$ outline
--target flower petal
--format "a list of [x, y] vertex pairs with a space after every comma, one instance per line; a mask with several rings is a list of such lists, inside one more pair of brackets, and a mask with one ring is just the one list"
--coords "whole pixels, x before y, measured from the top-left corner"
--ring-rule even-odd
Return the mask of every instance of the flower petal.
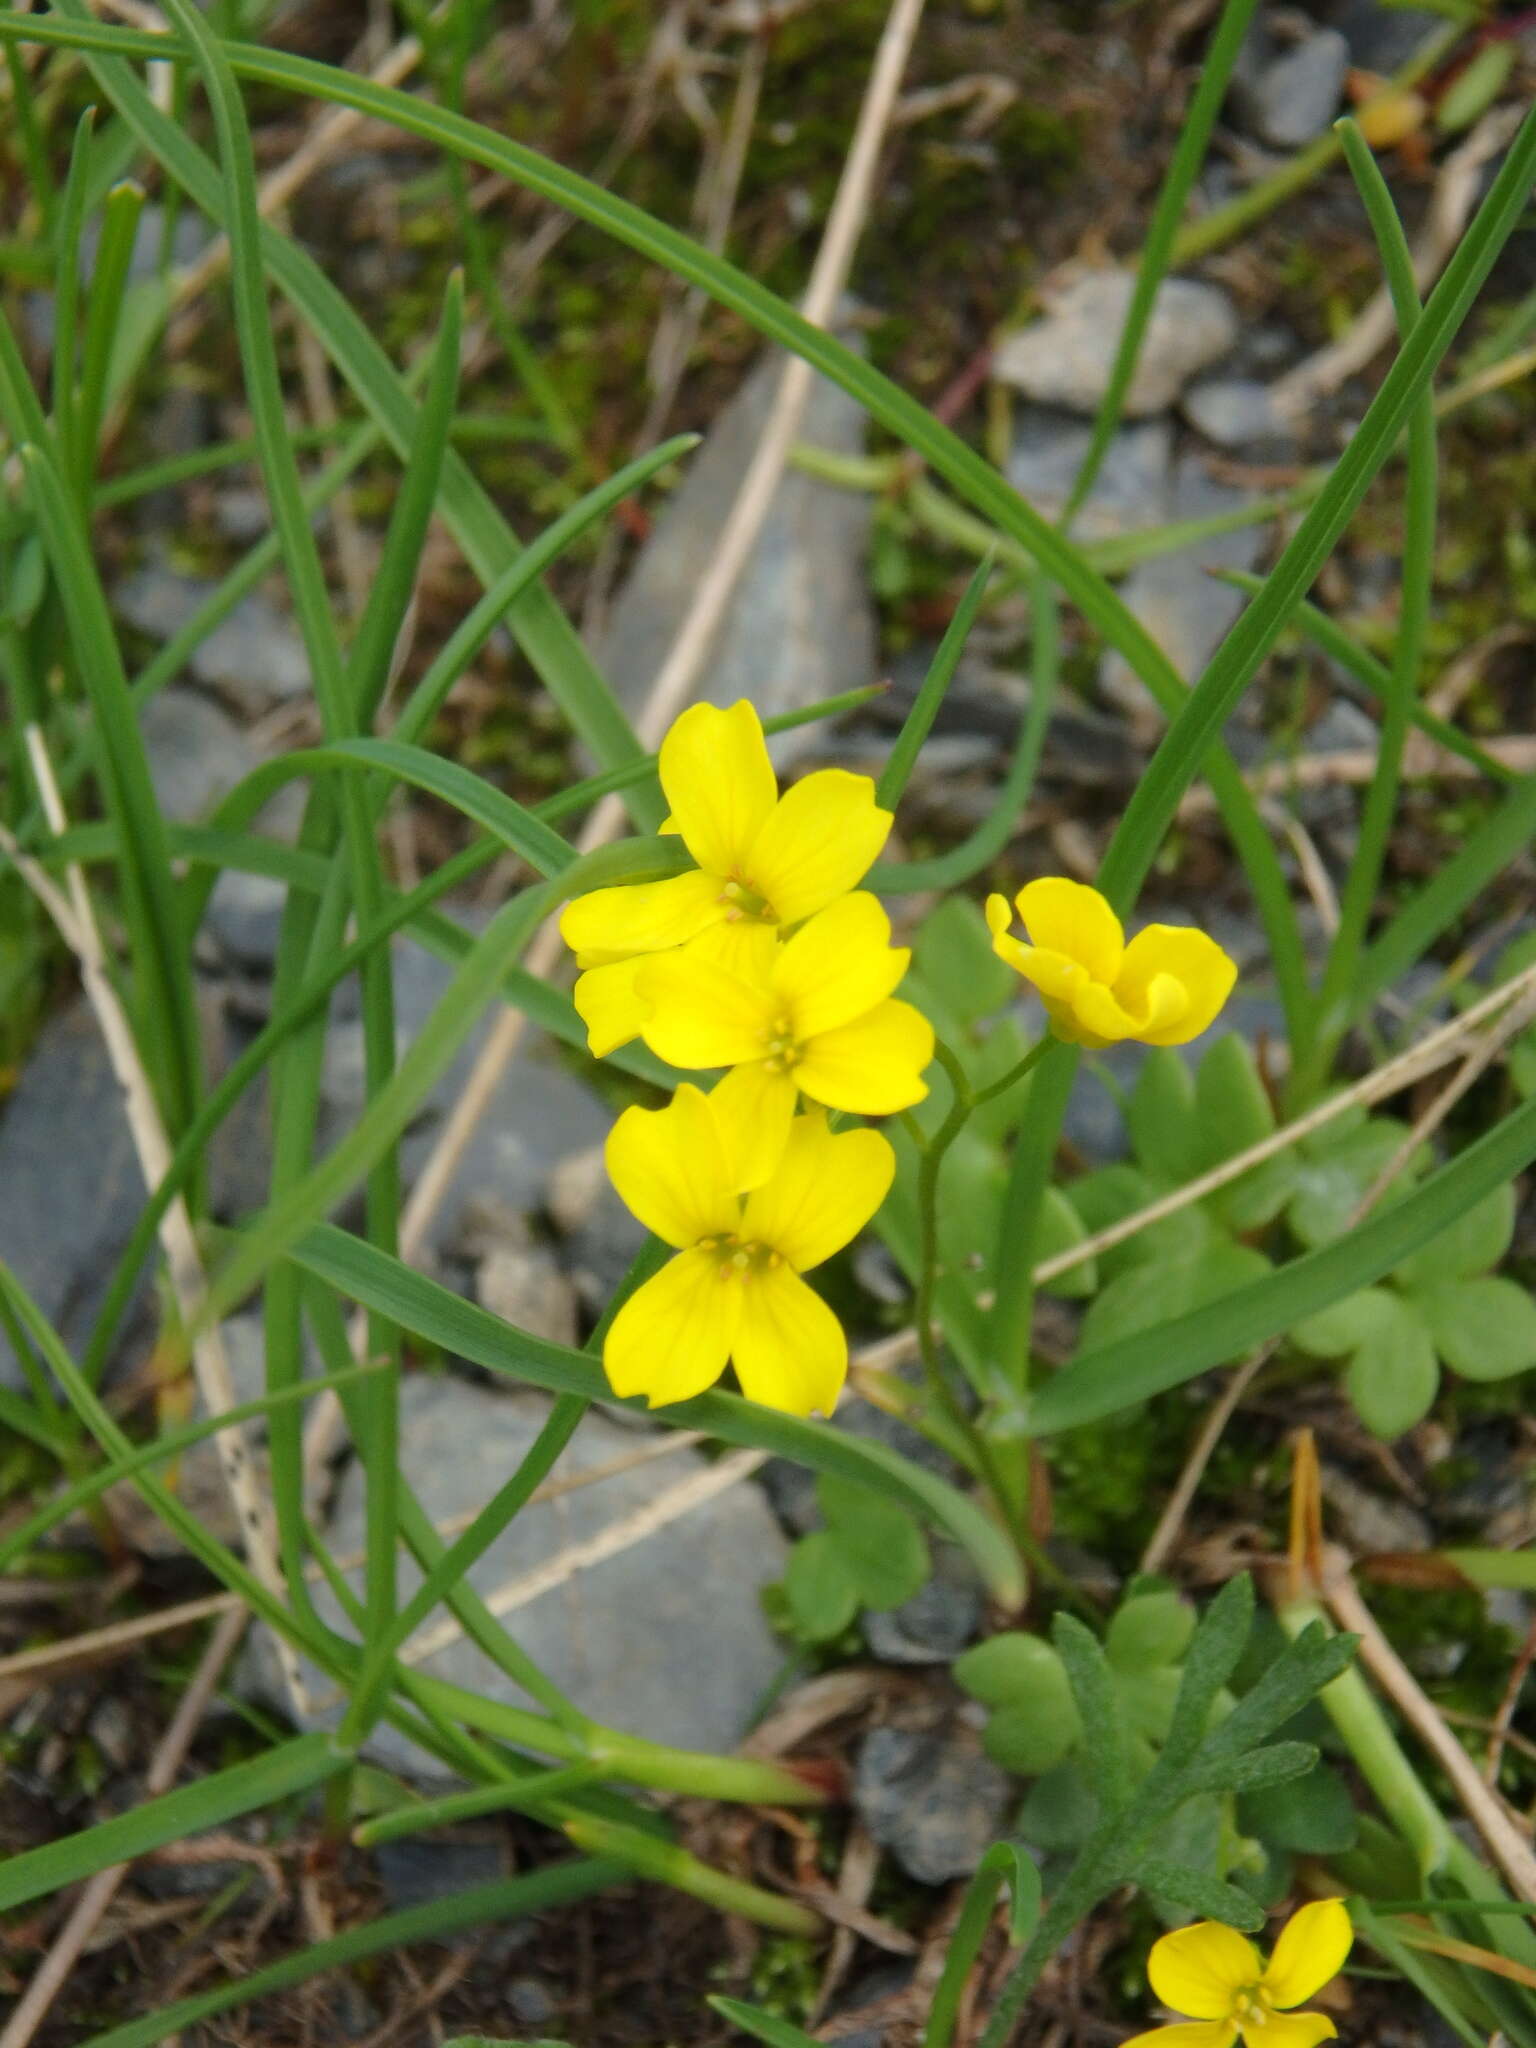
[[724, 920], [709, 927], [688, 944], [688, 952], [694, 956], [706, 959], [730, 973], [750, 982], [768, 982], [780, 946], [778, 929], [772, 925], [728, 914]]
[[744, 980], [690, 947], [650, 960], [637, 978], [638, 994], [652, 1006], [643, 1031], [647, 1046], [674, 1066], [693, 1069], [735, 1065], [766, 1058], [777, 1012], [777, 1003], [766, 983]]
[[1231, 2048], [1237, 2037], [1237, 2030], [1229, 2021], [1186, 2021], [1140, 2033], [1122, 2044], [1120, 2048]]
[[671, 1259], [623, 1304], [610, 1327], [604, 1343], [603, 1364], [610, 1385], [621, 1398], [643, 1393], [652, 1407], [688, 1399], [707, 1389], [720, 1377], [737, 1334], [743, 1288], [722, 1278], [719, 1262], [709, 1253], [689, 1248]]
[[615, 1188], [636, 1217], [665, 1242], [683, 1249], [703, 1237], [737, 1229], [740, 1215], [729, 1158], [707, 1098], [693, 1084], [683, 1083], [666, 1108], [653, 1112], [632, 1105], [619, 1116], [605, 1143], [605, 1163]]
[[766, 1182], [780, 1166], [798, 1098], [797, 1082], [786, 1072], [771, 1069], [766, 1061], [733, 1067], [712, 1090], [709, 1100], [730, 1166], [733, 1187], [742, 1194]]
[[802, 1272], [818, 1264], [849, 1242], [873, 1215], [889, 1190], [895, 1163], [892, 1147], [880, 1133], [865, 1129], [833, 1134], [820, 1114], [795, 1118], [777, 1173], [747, 1198], [740, 1231], [744, 1238], [764, 1244], [781, 1253], [795, 1269]]
[[700, 868], [720, 878], [743, 872], [744, 859], [777, 800], [777, 784], [756, 709], [744, 699], [727, 709], [700, 703], [683, 712], [670, 728], [659, 749], [659, 774], [674, 824]]
[[780, 950], [772, 969], [772, 984], [792, 1015], [794, 1039], [799, 1043], [858, 1018], [889, 997], [903, 977], [910, 958], [910, 950], [890, 946], [890, 920], [874, 895], [860, 891], [843, 897], [812, 916]]
[[1238, 1994], [1259, 1981], [1263, 1965], [1256, 1948], [1239, 1933], [1217, 1922], [1203, 1921], [1163, 1936], [1152, 1946], [1147, 1967], [1149, 1981], [1160, 2003], [1198, 2020], [1227, 2020]]
[[587, 1027], [589, 1050], [601, 1058], [639, 1035], [652, 1007], [635, 989], [636, 974], [647, 964], [647, 955], [637, 955], [632, 958], [591, 968], [579, 975], [572, 990], [575, 1007]]
[[1353, 1926], [1343, 1899], [1335, 1898], [1306, 1904], [1292, 1916], [1279, 1936], [1262, 1982], [1274, 2004], [1283, 2008], [1295, 2007], [1311, 1997], [1341, 1970], [1353, 1943]]
[[726, 916], [727, 905], [720, 898], [720, 881], [696, 870], [653, 883], [610, 887], [577, 897], [565, 907], [560, 920], [561, 936], [586, 968], [680, 945]]
[[845, 1333], [831, 1309], [786, 1263], [753, 1275], [741, 1285], [742, 1304], [731, 1355], [745, 1396], [763, 1405], [804, 1416], [816, 1410], [830, 1417], [846, 1375], [848, 1355]]
[[1239, 2029], [1247, 2048], [1317, 2048], [1317, 2044], [1337, 2037], [1337, 2029], [1331, 2018], [1321, 2012], [1293, 2013], [1274, 2012], [1265, 2014], [1262, 2025]]
[[817, 912], [857, 885], [878, 855], [890, 831], [893, 814], [876, 806], [873, 779], [831, 768], [810, 774], [784, 794], [764, 823], [747, 857], [745, 874], [752, 887], [765, 897], [780, 924], [792, 925]]
[[1145, 1041], [1155, 1045], [1182, 1045], [1207, 1030], [1230, 995], [1237, 973], [1236, 964], [1208, 934], [1192, 928], [1154, 924], [1142, 929], [1128, 945], [1114, 986], [1116, 995], [1129, 1011], [1145, 1009], [1151, 985], [1159, 975], [1170, 975], [1186, 992], [1186, 1006], [1172, 1025], [1150, 1028]]
[[923, 1100], [929, 1090], [921, 1075], [934, 1056], [934, 1030], [926, 1017], [911, 1004], [891, 998], [849, 1024], [819, 1034], [804, 1045], [793, 1072], [795, 1082], [806, 1096], [829, 1107], [870, 1115], [887, 1115]]
[[[1111, 990], [1100, 983], [1084, 980], [1071, 994], [1064, 1006], [1071, 1015], [1071, 1033], [1063, 1029], [1059, 1035], [1071, 1037], [1073, 1041], [1095, 1049], [1139, 1037], [1145, 1018], [1131, 1015], [1122, 1005]], [[1176, 1003], [1178, 996], [1177, 984], [1167, 983], [1167, 989]]]
[[1123, 928], [1108, 902], [1097, 890], [1060, 876], [1033, 881], [1017, 894], [1017, 906], [1031, 942], [1038, 947], [1061, 954], [1081, 965], [1094, 980], [1113, 983], [1120, 966], [1124, 945]]

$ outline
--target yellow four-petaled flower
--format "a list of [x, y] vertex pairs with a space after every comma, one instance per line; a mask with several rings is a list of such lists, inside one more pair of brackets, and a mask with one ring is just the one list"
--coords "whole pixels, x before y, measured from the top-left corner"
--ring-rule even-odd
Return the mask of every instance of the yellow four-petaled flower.
[[1339, 1898], [1305, 1905], [1286, 1923], [1267, 1966], [1253, 1944], [1233, 1929], [1208, 1920], [1176, 1931], [1155, 1942], [1148, 1960], [1148, 1978], [1159, 2001], [1190, 2019], [1137, 2035], [1122, 2048], [1231, 2048], [1240, 2038], [1247, 2048], [1312, 2048], [1338, 2033], [1328, 2015], [1291, 2010], [1318, 1992], [1343, 1966], [1354, 1936], [1347, 1909]]
[[715, 960], [734, 961], [737, 938], [757, 928], [772, 935], [793, 927], [856, 887], [879, 853], [890, 831], [892, 814], [878, 807], [871, 778], [832, 768], [811, 773], [780, 797], [757, 711], [745, 699], [727, 709], [696, 704], [676, 719], [659, 748], [659, 776], [672, 813], [665, 828], [679, 832], [696, 869], [657, 883], [611, 887], [578, 897], [562, 913], [561, 932], [583, 970], [573, 993], [594, 1053], [605, 1055], [639, 1034], [649, 1011], [635, 984], [646, 957], [690, 943]]
[[833, 1134], [819, 1111], [794, 1118], [773, 1171], [743, 1199], [744, 1157], [754, 1145], [750, 1105], [725, 1082], [710, 1097], [685, 1082], [664, 1110], [626, 1109], [607, 1140], [606, 1159], [611, 1180], [635, 1216], [677, 1253], [620, 1308], [607, 1334], [602, 1358], [609, 1382], [620, 1396], [645, 1395], [652, 1406], [689, 1399], [717, 1381], [729, 1359], [748, 1398], [796, 1414], [831, 1413], [847, 1370], [847, 1342], [836, 1316], [800, 1276], [848, 1243], [875, 1213], [893, 1178], [894, 1156], [886, 1138], [868, 1128]]
[[1153, 923], [1127, 943], [1118, 917], [1099, 891], [1064, 878], [1046, 878], [1026, 885], [1015, 899], [1031, 944], [1010, 935], [1011, 911], [1004, 895], [990, 896], [985, 910], [995, 952], [1039, 990], [1055, 1037], [1095, 1050], [1129, 1039], [1160, 1047], [1185, 1044], [1207, 1029], [1224, 1005], [1236, 978], [1236, 964], [1209, 935], [1192, 928]]

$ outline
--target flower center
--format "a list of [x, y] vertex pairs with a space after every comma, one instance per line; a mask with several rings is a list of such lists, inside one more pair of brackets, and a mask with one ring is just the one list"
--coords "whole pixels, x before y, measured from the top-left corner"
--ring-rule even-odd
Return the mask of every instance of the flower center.
[[721, 889], [720, 900], [727, 904], [727, 921], [749, 920], [767, 924], [777, 924], [779, 920], [772, 906], [750, 881], [733, 872]]
[[714, 1258], [719, 1279], [723, 1282], [746, 1282], [754, 1276], [776, 1269], [783, 1263], [782, 1254], [760, 1241], [744, 1240], [732, 1232], [700, 1239], [696, 1248], [710, 1254]]
[[1243, 1987], [1235, 1994], [1231, 2020], [1240, 2027], [1256, 2028], [1265, 2025], [1273, 2013], [1273, 2007], [1267, 1993], [1260, 1984]]
[[764, 1063], [770, 1072], [787, 1073], [797, 1065], [801, 1054], [801, 1049], [795, 1033], [793, 1017], [787, 1012], [783, 1012], [759, 1035], [765, 1048]]

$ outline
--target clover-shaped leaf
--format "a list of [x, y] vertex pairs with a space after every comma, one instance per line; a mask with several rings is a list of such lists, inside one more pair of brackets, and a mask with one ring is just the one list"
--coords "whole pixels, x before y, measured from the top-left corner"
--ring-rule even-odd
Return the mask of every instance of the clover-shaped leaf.
[[1513, 1237], [1516, 1207], [1514, 1185], [1504, 1184], [1460, 1214], [1394, 1271], [1393, 1278], [1408, 1288], [1435, 1286], [1449, 1278], [1466, 1278], [1486, 1272], [1498, 1264], [1508, 1250]]
[[1113, 1279], [1089, 1306], [1081, 1327], [1079, 1349], [1085, 1353], [1189, 1313], [1266, 1274], [1271, 1262], [1258, 1250], [1217, 1237], [1189, 1256], [1133, 1266]]
[[1419, 1291], [1416, 1299], [1441, 1359], [1465, 1379], [1496, 1382], [1536, 1367], [1536, 1303], [1527, 1291], [1512, 1280], [1496, 1276], [1452, 1280]]
[[789, 1617], [799, 1635], [810, 1642], [825, 1642], [843, 1633], [861, 1608], [884, 1610], [899, 1605], [920, 1590], [929, 1572], [929, 1553], [922, 1531], [904, 1510], [865, 1488], [824, 1474], [818, 1482], [818, 1496], [828, 1527], [805, 1535], [792, 1549], [784, 1575], [783, 1594]]
[[1375, 1435], [1385, 1438], [1397, 1437], [1423, 1419], [1433, 1403], [1439, 1382], [1439, 1367], [1430, 1331], [1415, 1303], [1382, 1287], [1365, 1288], [1296, 1325], [1291, 1334], [1300, 1348], [1313, 1356], [1347, 1358], [1346, 1388], [1358, 1414]]

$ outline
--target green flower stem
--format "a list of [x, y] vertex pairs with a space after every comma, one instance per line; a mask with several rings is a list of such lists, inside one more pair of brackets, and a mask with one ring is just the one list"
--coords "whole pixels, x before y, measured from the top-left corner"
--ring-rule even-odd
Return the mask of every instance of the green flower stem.
[[724, 1913], [738, 1914], [758, 1924], [796, 1936], [813, 1937], [823, 1931], [823, 1921], [815, 1912], [793, 1901], [728, 1876], [705, 1865], [680, 1846], [596, 1817], [584, 1815], [565, 1821], [564, 1832], [574, 1845], [595, 1856], [622, 1858], [638, 1874], [694, 1896]]
[[[1447, 1870], [1455, 1842], [1444, 1819], [1395, 1738], [1384, 1713], [1357, 1667], [1349, 1666], [1319, 1694], [1319, 1698], [1381, 1808], [1413, 1851], [1423, 1878]], [[1293, 1640], [1311, 1623], [1317, 1622], [1331, 1634], [1335, 1632], [1323, 1606], [1314, 1596], [1278, 1604], [1276, 1611], [1280, 1625]]]
[[360, 1824], [352, 1830], [352, 1841], [365, 1849], [431, 1829], [506, 1811], [536, 1811], [547, 1802], [600, 1781], [601, 1766], [590, 1763], [579, 1763], [538, 1773], [530, 1778], [493, 1784], [432, 1799], [416, 1800]]

